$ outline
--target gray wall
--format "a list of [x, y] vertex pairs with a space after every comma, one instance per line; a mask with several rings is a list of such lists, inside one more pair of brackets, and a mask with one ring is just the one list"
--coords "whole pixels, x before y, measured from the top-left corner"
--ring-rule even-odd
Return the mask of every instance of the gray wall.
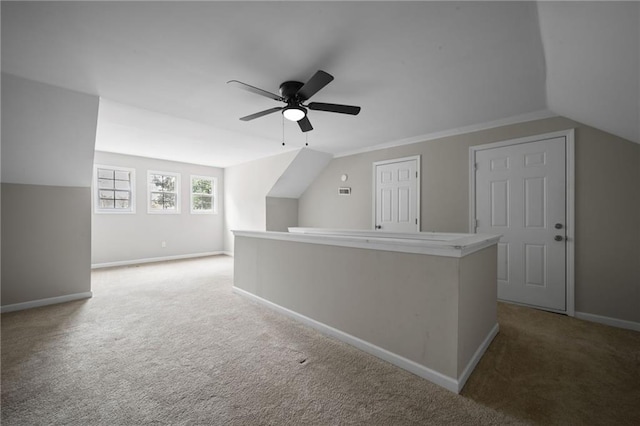
[[[572, 128], [576, 129], [576, 311], [631, 321], [640, 322], [640, 173], [640, 146], [615, 136], [561, 117], [557, 117], [432, 140], [420, 143], [385, 149], [334, 159], [325, 169], [299, 200], [299, 226], [366, 229], [372, 229], [372, 162], [421, 154], [421, 231], [468, 232], [469, 198], [468, 150], [471, 146]], [[336, 187], [343, 186], [339, 177], [345, 173], [349, 175], [348, 186], [352, 187], [352, 196], [338, 196]]]
[[243, 236], [237, 238], [237, 251], [234, 270], [236, 287], [285, 308], [368, 342], [457, 380], [480, 345], [497, 323], [496, 300], [496, 248], [493, 246], [460, 258], [295, 242]]
[[[223, 169], [199, 165], [103, 152], [95, 152], [95, 164], [133, 168], [136, 170], [136, 214], [96, 214], [92, 204], [92, 265], [118, 262], [129, 262], [137, 260], [219, 252], [223, 251], [223, 233], [224, 189]], [[181, 174], [180, 214], [147, 214], [147, 170], [176, 172]], [[218, 214], [190, 214], [190, 175], [203, 175], [217, 178], [218, 194]], [[166, 242], [166, 248], [161, 247], [162, 241]]]
[[497, 279], [497, 244], [477, 252], [470, 256], [466, 256], [460, 259], [459, 267], [458, 318], [458, 376], [463, 375], [463, 370], [467, 365], [483, 342], [487, 335], [488, 331], [498, 323], [497, 316], [497, 286], [485, 283], [495, 283]]
[[60, 187], [2, 183], [2, 251], [3, 255], [2, 270], [2, 306], [42, 299], [90, 292], [90, 207], [89, 203], [90, 189], [85, 187]]
[[288, 232], [288, 228], [297, 226], [298, 222], [298, 199], [292, 198], [266, 197], [266, 230], [269, 231]]
[[2, 306], [56, 297], [88, 293], [90, 289], [90, 187], [99, 98], [2, 73], [2, 80], [2, 253], [4, 257], [2, 264]]

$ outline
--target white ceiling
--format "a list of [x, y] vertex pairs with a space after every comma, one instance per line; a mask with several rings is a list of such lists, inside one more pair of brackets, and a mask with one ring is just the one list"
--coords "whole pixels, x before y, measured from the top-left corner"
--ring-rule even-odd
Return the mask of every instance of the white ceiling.
[[[603, 22], [614, 27], [616, 16], [631, 16], [619, 31], [609, 32], [604, 42], [591, 30], [601, 11], [585, 11], [577, 25], [567, 25], [575, 14], [567, 8], [559, 20], [550, 5], [540, 9], [532, 2], [187, 2], [2, 2], [2, 72], [100, 96], [102, 100], [96, 149], [225, 167], [302, 146], [307, 141], [294, 122], [284, 123], [285, 148], [281, 146], [284, 125], [279, 113], [242, 123], [238, 118], [279, 104], [274, 101], [226, 85], [227, 80], [236, 79], [275, 93], [283, 80], [307, 81], [318, 68], [331, 73], [336, 79], [313, 97], [312, 101], [360, 105], [363, 111], [357, 117], [316, 111], [308, 113], [315, 130], [308, 133], [309, 146], [318, 151], [339, 154], [454, 129], [557, 108], [554, 112], [596, 125], [634, 141], [639, 142], [638, 63], [638, 3], [621, 6]], [[619, 75], [588, 73], [579, 86], [566, 88], [582, 65], [596, 64], [612, 43], [621, 50], [608, 65], [599, 67], [607, 71], [628, 67]], [[601, 91], [630, 94], [623, 104], [599, 104]], [[582, 34], [594, 34], [588, 41], [599, 47], [595, 51], [582, 48]], [[561, 47], [573, 36], [570, 53]], [[632, 37], [620, 46], [618, 37]], [[570, 6], [586, 10], [581, 1]], [[584, 101], [598, 95], [592, 105]]]
[[547, 107], [557, 113], [636, 142], [640, 144], [640, 2], [623, 3], [601, 2], [539, 2], [539, 18], [547, 66]]

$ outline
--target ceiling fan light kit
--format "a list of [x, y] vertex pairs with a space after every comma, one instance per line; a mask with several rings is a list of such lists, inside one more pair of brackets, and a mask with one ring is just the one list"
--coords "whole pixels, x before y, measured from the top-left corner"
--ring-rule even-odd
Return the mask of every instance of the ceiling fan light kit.
[[285, 118], [291, 121], [297, 122], [305, 117], [307, 113], [307, 111], [305, 108], [293, 105], [295, 106], [287, 106], [281, 111]]
[[276, 107], [246, 116], [239, 119], [242, 121], [249, 121], [272, 113], [277, 111], [281, 111], [284, 117], [289, 120], [297, 122], [302, 132], [307, 132], [313, 129], [307, 115], [308, 109], [352, 115], [357, 115], [361, 108], [357, 106], [312, 102], [307, 105], [303, 104], [310, 98], [334, 79], [331, 75], [319, 69], [305, 84], [297, 81], [287, 81], [281, 84], [279, 88], [280, 95], [275, 94], [239, 81], [235, 80], [228, 81], [227, 84], [231, 84], [246, 91], [266, 97], [276, 101], [285, 102], [287, 105], [283, 107]]

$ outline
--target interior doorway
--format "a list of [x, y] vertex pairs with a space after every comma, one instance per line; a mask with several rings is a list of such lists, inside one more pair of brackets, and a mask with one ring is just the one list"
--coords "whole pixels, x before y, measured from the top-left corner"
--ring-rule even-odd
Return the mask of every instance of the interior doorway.
[[470, 152], [471, 168], [471, 218], [470, 231], [480, 233], [501, 234], [502, 238], [498, 244], [498, 299], [548, 310], [573, 315], [573, 132], [569, 131], [473, 147]]
[[389, 232], [419, 232], [420, 228], [419, 218], [420, 194], [419, 176], [420, 172], [420, 156], [414, 156], [397, 159], [374, 162], [373, 167], [374, 190], [373, 199], [373, 223], [374, 229]]

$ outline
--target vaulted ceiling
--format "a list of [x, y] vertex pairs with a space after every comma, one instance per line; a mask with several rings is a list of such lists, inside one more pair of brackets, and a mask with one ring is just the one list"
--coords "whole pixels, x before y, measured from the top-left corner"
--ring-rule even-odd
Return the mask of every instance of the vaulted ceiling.
[[[338, 154], [506, 119], [522, 119], [559, 114], [640, 143], [640, 5], [635, 2], [401, 2], [2, 2], [2, 72], [102, 97], [96, 149], [219, 166], [223, 167], [303, 146], [307, 142], [316, 150]], [[331, 73], [336, 79], [313, 97], [312, 101], [360, 105], [363, 111], [357, 117], [316, 111], [308, 113], [315, 130], [303, 135], [295, 123], [283, 121], [278, 112], [246, 123], [237, 118], [278, 105], [275, 101], [226, 85], [227, 80], [239, 80], [275, 93], [283, 80], [307, 81], [319, 68]]]

